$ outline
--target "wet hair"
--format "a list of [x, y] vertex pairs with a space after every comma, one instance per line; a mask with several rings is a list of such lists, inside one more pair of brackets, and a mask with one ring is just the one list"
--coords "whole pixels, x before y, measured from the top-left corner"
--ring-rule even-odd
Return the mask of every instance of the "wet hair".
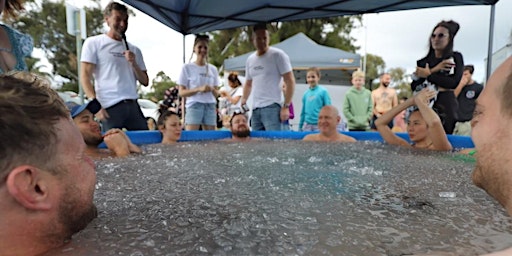
[[357, 70], [353, 72], [352, 75], [352, 79], [357, 78], [365, 78], [365, 73], [360, 70]]
[[128, 14], [128, 10], [126, 6], [122, 4], [115, 2], [111, 1], [113, 2], [109, 2], [109, 3], [105, 8], [103, 13], [104, 15], [104, 17], [110, 17], [112, 13], [113, 10], [124, 13]]
[[[460, 27], [458, 23], [452, 20], [446, 21], [443, 20], [436, 25], [432, 31], [432, 33], [439, 27], [443, 27], [447, 29], [449, 33], [449, 41], [447, 45], [443, 51], [442, 57], [443, 59], [448, 57], [452, 55], [453, 53], [454, 38], [458, 31]], [[435, 56], [435, 52], [432, 46], [431, 36], [429, 36], [429, 51], [427, 56]]]
[[20, 165], [29, 164], [55, 174], [60, 172], [57, 166], [58, 129], [57, 124], [62, 118], [70, 119], [70, 113], [62, 99], [50, 86], [47, 80], [27, 72], [12, 72], [0, 76], [0, 117], [0, 182], [4, 181], [10, 169]]
[[16, 18], [19, 11], [25, 10], [24, 9], [23, 4], [24, 6], [24, 0], [5, 0], [5, 4], [3, 12], [3, 16], [6, 18]]
[[240, 86], [241, 85], [242, 85], [239, 79], [238, 78], [238, 73], [236, 72], [230, 72], [228, 76], [228, 80], [237, 85], [236, 87]]
[[470, 74], [473, 74], [474, 72], [474, 66], [472, 65], [465, 65], [463, 70], [466, 71], [466, 70], [469, 71]]
[[179, 115], [175, 112], [168, 110], [168, 106], [164, 105], [160, 105], [158, 110], [160, 115], [157, 121], [157, 128], [161, 126], [165, 127], [165, 123], [170, 116], [174, 115], [178, 117], [179, 120]]
[[232, 115], [229, 122], [231, 126], [233, 121], [233, 120], [235, 116], [241, 115], [245, 117], [247, 121], [247, 115], [246, 117], [245, 113], [243, 113], [240, 111], [235, 111]]
[[312, 67], [308, 68], [307, 72], [315, 72], [319, 79], [321, 78], [320, 69], [316, 67]]

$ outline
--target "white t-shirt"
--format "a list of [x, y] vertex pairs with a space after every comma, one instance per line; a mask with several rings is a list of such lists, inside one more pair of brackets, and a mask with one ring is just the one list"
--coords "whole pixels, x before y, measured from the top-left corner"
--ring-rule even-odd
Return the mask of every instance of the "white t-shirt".
[[[138, 99], [137, 88], [137, 80], [133, 69], [130, 64], [126, 59], [123, 53], [126, 50], [123, 42], [115, 40], [104, 34], [88, 37], [83, 44], [81, 56], [81, 62], [91, 63], [96, 65], [93, 73], [95, 84], [96, 97], [104, 108], [109, 107], [125, 99]], [[146, 71], [146, 67], [140, 49], [129, 43], [129, 48], [135, 55], [136, 61], [141, 70]]]
[[[208, 85], [212, 87], [218, 87], [220, 83], [217, 68], [211, 64], [207, 64], [208, 70], [208, 75], [206, 72], [206, 66], [200, 66], [195, 63], [188, 63], [183, 65], [181, 73], [178, 80], [178, 84], [188, 89], [193, 89], [204, 85]], [[190, 107], [193, 103], [216, 103], [216, 99], [212, 92], [200, 92], [186, 98], [186, 107]]]
[[288, 55], [278, 48], [269, 47], [266, 53], [258, 57], [256, 52], [249, 56], [246, 63], [246, 80], [252, 80], [252, 86], [251, 93], [253, 97], [253, 104], [252, 108], [254, 109], [268, 106], [274, 103], [281, 104], [282, 102], [282, 75], [293, 70]]
[[232, 98], [239, 97], [240, 97], [237, 103], [235, 104], [230, 104], [230, 108], [229, 113], [233, 113], [236, 110], [241, 110], [241, 98], [243, 95], [243, 86], [238, 86], [237, 88], [231, 89], [231, 91], [229, 93]]

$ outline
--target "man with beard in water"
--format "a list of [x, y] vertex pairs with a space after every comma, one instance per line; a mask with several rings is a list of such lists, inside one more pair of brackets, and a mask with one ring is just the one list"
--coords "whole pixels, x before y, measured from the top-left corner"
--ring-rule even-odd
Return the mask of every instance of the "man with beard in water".
[[[375, 124], [375, 120], [382, 115], [390, 110], [394, 107], [398, 105], [398, 101], [397, 94], [395, 89], [389, 87], [391, 81], [391, 77], [389, 73], [383, 73], [380, 77], [380, 83], [379, 87], [375, 90], [373, 90], [371, 95], [374, 106], [373, 109], [373, 117], [371, 123], [371, 130], [377, 130]], [[391, 130], [393, 127], [393, 119], [388, 125]]]
[[27, 256], [44, 254], [53, 249], [59, 248], [69, 242], [73, 234], [85, 228], [98, 214], [93, 201], [96, 179], [95, 164], [85, 153], [86, 146], [77, 128], [71, 119], [67, 108], [56, 92], [54, 91], [39, 78], [28, 73], [18, 74], [10, 76], [0, 76], [0, 238], [0, 256], [19, 255]]
[[[483, 189], [490, 195], [496, 199], [507, 211], [512, 216], [512, 158], [509, 157], [512, 152], [512, 130], [509, 128], [512, 127], [512, 57], [509, 57], [490, 77], [485, 87], [476, 101], [476, 105], [471, 123], [472, 129], [471, 133], [476, 151], [476, 166], [472, 176], [474, 184]], [[512, 247], [504, 251], [490, 254], [494, 256], [501, 255], [512, 255]]]
[[248, 121], [246, 115], [240, 112], [235, 112], [231, 118], [230, 122], [232, 137], [231, 141], [241, 142], [243, 141], [247, 141], [251, 140], [250, 135], [250, 130], [248, 125]]
[[[81, 134], [86, 145], [86, 154], [93, 158], [112, 157], [123, 157], [127, 156], [131, 153], [140, 153], [142, 152], [140, 148], [132, 143], [126, 134], [122, 130], [115, 128], [109, 130], [103, 135], [102, 135], [99, 123], [94, 120], [94, 115], [102, 108], [95, 98], [87, 104], [79, 105], [73, 102], [67, 102], [66, 105], [76, 126], [78, 127]], [[101, 149], [97, 147], [104, 141], [108, 149]]]

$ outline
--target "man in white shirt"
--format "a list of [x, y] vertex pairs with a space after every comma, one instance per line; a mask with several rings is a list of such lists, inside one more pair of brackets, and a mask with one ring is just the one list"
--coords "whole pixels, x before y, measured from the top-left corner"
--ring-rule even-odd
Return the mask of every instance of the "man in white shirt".
[[[247, 58], [246, 67], [246, 81], [244, 87], [242, 101], [242, 107], [246, 104], [247, 100], [252, 91], [253, 97], [253, 101], [251, 121], [251, 126], [253, 131], [264, 130], [281, 130], [283, 126], [280, 123], [289, 119], [289, 107], [291, 103], [295, 85], [295, 81], [289, 57], [282, 50], [269, 46], [269, 33], [265, 24], [258, 24], [253, 27], [252, 41], [257, 51]], [[281, 86], [284, 78], [286, 89], [284, 93], [284, 102], [282, 105], [282, 95]]]
[[[83, 44], [81, 59], [81, 80], [84, 91], [90, 100], [96, 99], [100, 102], [102, 107], [96, 116], [102, 123], [102, 130], [106, 131], [112, 128], [125, 128], [129, 130], [147, 130], [147, 123], [137, 102], [137, 81], [146, 86], [150, 83], [141, 51], [135, 46], [127, 42], [124, 36], [128, 26], [128, 10], [125, 5], [115, 2], [110, 2], [104, 10], [104, 17], [109, 29], [108, 33], [89, 37]], [[92, 81], [94, 77], [94, 87]]]

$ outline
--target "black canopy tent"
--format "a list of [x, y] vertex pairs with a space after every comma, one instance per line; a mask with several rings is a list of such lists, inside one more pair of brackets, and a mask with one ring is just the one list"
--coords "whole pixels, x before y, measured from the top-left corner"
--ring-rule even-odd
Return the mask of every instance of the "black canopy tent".
[[[313, 0], [192, 0], [121, 0], [124, 2], [154, 18], [169, 27], [185, 35], [250, 25], [261, 22], [285, 21], [359, 14], [437, 7], [467, 5], [492, 5], [491, 10], [488, 57], [491, 61], [495, 5], [499, 0]], [[491, 64], [489, 60], [487, 70], [489, 72]]]

